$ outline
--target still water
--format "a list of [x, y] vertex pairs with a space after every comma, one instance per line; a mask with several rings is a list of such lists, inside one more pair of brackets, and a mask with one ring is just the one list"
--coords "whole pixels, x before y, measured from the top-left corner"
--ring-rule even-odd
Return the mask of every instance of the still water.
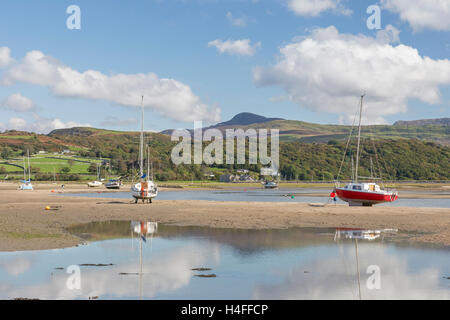
[[[160, 200], [195, 200], [218, 201], [245, 201], [268, 202], [285, 202], [324, 203], [329, 201], [329, 194], [331, 190], [317, 189], [271, 189], [252, 188], [246, 189], [245, 188], [234, 190], [191, 190], [169, 191], [160, 191], [155, 201]], [[450, 208], [450, 198], [445, 199], [415, 199], [407, 198], [408, 191], [400, 193], [400, 199], [392, 203], [379, 204], [378, 206], [396, 206], [444, 208]], [[69, 196], [77, 196], [101, 198], [112, 198], [131, 199], [130, 192], [105, 192], [99, 191], [94, 193], [65, 194]], [[308, 194], [323, 194], [323, 196], [311, 196]], [[336, 204], [345, 204], [345, 202], [338, 200]], [[406, 197], [402, 199], [402, 195]]]
[[[359, 299], [359, 289], [356, 263], [359, 262], [361, 299], [450, 299], [450, 249], [393, 244], [391, 234], [373, 240], [335, 239], [335, 229], [313, 229], [295, 228], [283, 230], [239, 230], [159, 225], [155, 233], [147, 234], [144, 242], [130, 227], [130, 221], [109, 221], [76, 226], [68, 230], [87, 241], [86, 245], [64, 249], [0, 253], [0, 298], [87, 299], [94, 297], [101, 299], [344, 299]], [[72, 275], [66, 272], [71, 265], [80, 265], [80, 288], [69, 288], [67, 284]], [[380, 271], [375, 274], [366, 272], [374, 267]], [[207, 270], [192, 270], [205, 267]]]

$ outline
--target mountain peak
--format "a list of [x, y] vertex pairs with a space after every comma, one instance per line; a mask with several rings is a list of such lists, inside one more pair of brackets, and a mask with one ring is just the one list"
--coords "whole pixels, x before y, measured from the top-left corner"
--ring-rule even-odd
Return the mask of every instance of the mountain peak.
[[214, 125], [214, 127], [228, 126], [235, 125], [247, 125], [256, 123], [260, 123], [272, 121], [277, 120], [285, 120], [281, 118], [267, 118], [267, 117], [248, 112], [244, 112], [238, 114], [234, 116], [231, 120]]

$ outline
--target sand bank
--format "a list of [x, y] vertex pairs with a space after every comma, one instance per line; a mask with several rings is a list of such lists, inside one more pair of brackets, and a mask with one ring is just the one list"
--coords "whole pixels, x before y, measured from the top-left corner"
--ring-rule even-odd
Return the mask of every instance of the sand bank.
[[[405, 241], [450, 246], [450, 209], [400, 207], [350, 207], [343, 205], [320, 207], [311, 207], [306, 204], [298, 203], [183, 201], [171, 201], [155, 200], [153, 204], [134, 204], [132, 200], [76, 197], [61, 197], [56, 194], [60, 189], [52, 185], [36, 186], [34, 191], [16, 191], [16, 185], [8, 184], [0, 184], [0, 251], [34, 250], [67, 247], [79, 244], [82, 240], [65, 231], [66, 227], [75, 224], [109, 220], [148, 220], [181, 225], [188, 225], [233, 228], [253, 228], [257, 229], [299, 227], [349, 227], [372, 228], [397, 228], [400, 232], [399, 241]], [[72, 192], [90, 191], [84, 185], [66, 185], [65, 190]], [[59, 206], [58, 210], [45, 210], [46, 206]]]

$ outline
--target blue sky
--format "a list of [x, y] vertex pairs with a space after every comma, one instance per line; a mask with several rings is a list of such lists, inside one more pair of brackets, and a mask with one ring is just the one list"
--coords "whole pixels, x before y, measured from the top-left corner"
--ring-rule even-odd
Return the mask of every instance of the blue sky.
[[[316, 63], [307, 68], [294, 69], [293, 77], [284, 67], [291, 62], [304, 63], [308, 61], [304, 56], [282, 56], [280, 49], [310, 38], [316, 42], [318, 51], [325, 45], [321, 37], [313, 35], [314, 30], [326, 30], [327, 37], [333, 37], [345, 44], [344, 37], [351, 35], [376, 39], [378, 30], [368, 30], [366, 23], [368, 6], [377, 3], [381, 6], [381, 31], [392, 25], [399, 33], [399, 39], [384, 45], [395, 47], [401, 45], [417, 50], [419, 58], [428, 57], [434, 61], [430, 67], [399, 65], [397, 73], [389, 71], [397, 68], [389, 58], [374, 62], [391, 69], [374, 74], [375, 79], [365, 85], [369, 103], [368, 115], [379, 122], [391, 123], [397, 120], [448, 117], [450, 108], [450, 30], [445, 21], [439, 26], [433, 22], [409, 20], [401, 16], [409, 13], [402, 3], [393, 9], [388, 3], [395, 0], [347, 1], [330, 0], [352, 12], [346, 14], [334, 8], [324, 10], [317, 14], [295, 11], [291, 2], [307, 2], [312, 0], [237, 0], [81, 1], [43, 1], [3, 0], [0, 5], [0, 46], [9, 48], [11, 57], [14, 61], [0, 69], [0, 79], [14, 73], [28, 52], [35, 50], [55, 59], [61, 64], [80, 73], [93, 69], [107, 76], [154, 73], [160, 79], [171, 79], [189, 88], [188, 98], [185, 91], [165, 109], [165, 100], [178, 94], [171, 92], [146, 105], [145, 129], [158, 131], [169, 128], [192, 127], [194, 114], [207, 122], [216, 122], [218, 116], [205, 115], [220, 109], [220, 121], [225, 121], [240, 112], [252, 112], [266, 116], [320, 123], [346, 123], [354, 111], [360, 88], [352, 85], [354, 80], [342, 80], [347, 86], [338, 86], [340, 73], [329, 79], [327, 70], [316, 70], [327, 63]], [[118, 130], [137, 130], [139, 110], [130, 103], [103, 95], [94, 98], [95, 93], [56, 89], [59, 80], [41, 81], [41, 75], [35, 71], [33, 80], [26, 76], [11, 76], [14, 80], [0, 86], [0, 129], [26, 129], [45, 132], [53, 128], [73, 124], [84, 124]], [[219, 52], [218, 48], [208, 45], [212, 40], [235, 41], [247, 38], [254, 51], [249, 54], [240, 54], [229, 51]], [[66, 26], [66, 8], [73, 3], [81, 8], [81, 30], [69, 30]], [[15, 94], [19, 94], [32, 104], [32, 111], [18, 111], [14, 104], [26, 100], [8, 99]], [[424, 94], [432, 96], [437, 91], [440, 99], [418, 99], [408, 86], [422, 87], [423, 82]], [[404, 88], [398, 90], [392, 86], [391, 91], [378, 88], [387, 81], [382, 77], [391, 77]], [[394, 101], [399, 105], [377, 115], [377, 111], [391, 103], [401, 90], [401, 101]], [[429, 8], [432, 14], [442, 14], [450, 20], [450, 12]], [[255, 78], [255, 71], [258, 67], [265, 70], [262, 81]], [[413, 73], [419, 69], [420, 79], [412, 81], [405, 73]], [[362, 81], [372, 74], [361, 71]], [[332, 36], [330, 26], [334, 26], [339, 34]], [[195, 101], [177, 109], [179, 105], [191, 99]], [[188, 111], [198, 105], [202, 106], [196, 113]], [[317, 79], [321, 83], [314, 86], [309, 79]], [[430, 78], [436, 69], [443, 73]], [[315, 97], [329, 90], [319, 101]], [[335, 53], [345, 55], [345, 48]], [[377, 97], [369, 100], [374, 91]], [[279, 68], [273, 69], [281, 61]]]

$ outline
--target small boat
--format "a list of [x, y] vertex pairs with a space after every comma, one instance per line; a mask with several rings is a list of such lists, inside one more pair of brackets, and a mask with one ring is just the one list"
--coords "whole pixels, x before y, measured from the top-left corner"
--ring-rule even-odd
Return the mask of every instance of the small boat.
[[[338, 185], [334, 188], [333, 192], [336, 193], [337, 197], [342, 200], [349, 203], [350, 206], [373, 206], [371, 205], [387, 202], [392, 202], [398, 200], [398, 195], [396, 191], [384, 190], [375, 182], [358, 182], [358, 169], [360, 153], [361, 124], [363, 104], [363, 99], [365, 95], [362, 95], [360, 104], [358, 132], [357, 145], [356, 166], [354, 175], [352, 170], [352, 182], [342, 187]], [[377, 178], [371, 177], [369, 179], [375, 179]], [[344, 160], [345, 158], [345, 152], [344, 154]], [[353, 157], [352, 159], [352, 165], [353, 163]], [[350, 133], [349, 142], [351, 135]], [[340, 171], [338, 175], [339, 178]]]
[[100, 187], [103, 183], [99, 181], [91, 181], [93, 182], [89, 182], [87, 183], [88, 187]]
[[387, 202], [392, 202], [398, 199], [398, 196], [396, 192], [392, 191], [381, 190], [380, 186], [375, 183], [355, 183], [353, 182], [348, 184], [342, 188], [335, 188], [335, 191], [338, 197], [342, 200], [349, 203], [350, 206], [373, 206], [371, 205]]
[[90, 182], [87, 183], [88, 187], [99, 187], [103, 184], [100, 180], [100, 164], [97, 164], [97, 180]]
[[143, 127], [144, 115], [143, 101], [144, 97], [142, 95], [141, 118], [141, 123], [140, 146], [140, 182], [136, 183], [131, 186], [131, 194], [134, 199], [136, 204], [140, 199], [144, 203], [146, 200], [148, 203], [152, 203], [152, 199], [156, 197], [158, 193], [158, 188], [155, 182], [150, 178], [148, 174], [150, 171], [150, 160], [149, 151], [148, 149], [147, 166], [147, 173], [144, 173], [144, 131]]
[[[33, 187], [31, 181], [31, 169], [29, 157], [29, 151], [27, 148], [27, 152], [28, 166], [25, 165], [25, 157], [24, 160], [24, 178], [20, 187], [19, 186], [19, 190], [33, 190]], [[28, 179], [26, 179], [27, 171], [28, 173]]]
[[105, 187], [108, 189], [120, 189], [121, 185], [122, 187], [122, 182], [120, 180], [114, 179], [110, 179], [108, 183], [105, 184]]
[[33, 188], [32, 184], [30, 180], [22, 180], [22, 183], [20, 187], [18, 188], [21, 190], [33, 190]]
[[278, 184], [276, 182], [272, 181], [266, 181], [263, 183], [263, 187], [266, 189], [273, 189], [278, 188]]

